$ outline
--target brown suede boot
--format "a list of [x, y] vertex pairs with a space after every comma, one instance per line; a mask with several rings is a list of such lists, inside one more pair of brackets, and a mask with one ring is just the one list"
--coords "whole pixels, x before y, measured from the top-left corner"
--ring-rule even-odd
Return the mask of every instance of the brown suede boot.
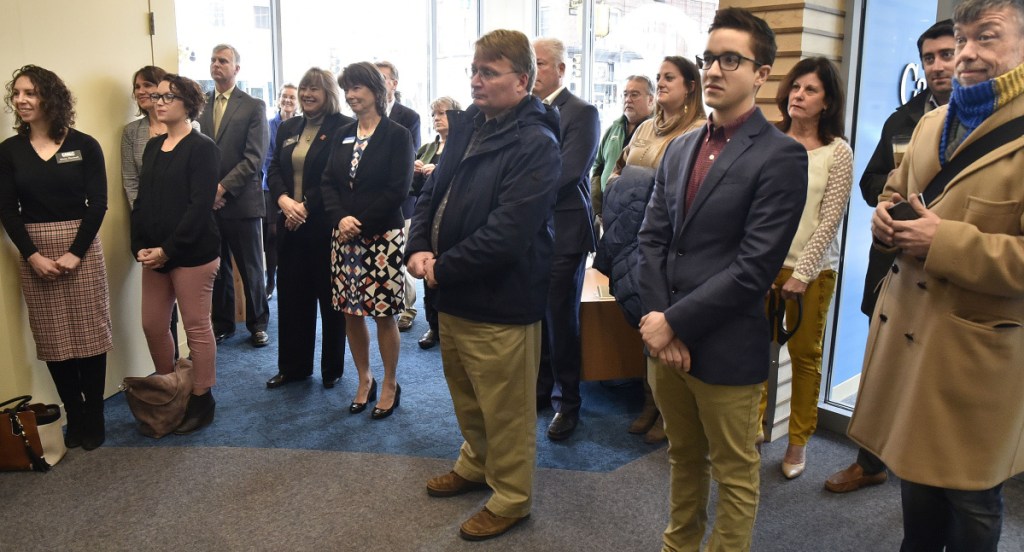
[[667, 439], [664, 429], [664, 423], [662, 417], [659, 415], [649, 431], [644, 435], [644, 442], [650, 444], [655, 444], [663, 442]]
[[642, 412], [632, 423], [627, 432], [633, 434], [643, 434], [647, 433], [658, 419], [659, 413], [653, 397], [653, 393], [648, 383], [645, 378], [644, 383], [644, 403]]

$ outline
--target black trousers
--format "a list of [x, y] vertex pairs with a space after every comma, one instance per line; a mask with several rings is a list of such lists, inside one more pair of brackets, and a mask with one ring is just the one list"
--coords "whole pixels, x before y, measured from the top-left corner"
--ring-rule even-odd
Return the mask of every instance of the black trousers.
[[904, 537], [900, 550], [906, 552], [996, 552], [1000, 538], [1003, 512], [1002, 484], [986, 490], [967, 491], [939, 488], [903, 480], [901, 484], [902, 505], [904, 520]]
[[231, 258], [232, 254], [239, 269], [244, 289], [246, 312], [246, 326], [250, 333], [266, 330], [269, 319], [269, 308], [266, 295], [262, 235], [262, 218], [228, 219], [217, 217], [222, 240], [221, 265], [214, 284], [212, 303], [212, 322], [215, 334], [232, 333], [235, 328], [235, 296]]
[[280, 373], [293, 377], [304, 377], [312, 375], [316, 342], [317, 309], [319, 305], [321, 325], [321, 375], [325, 381], [341, 377], [344, 367], [345, 339], [345, 316], [332, 307], [332, 279], [330, 261], [332, 242], [331, 230], [310, 221], [293, 231], [285, 230], [282, 218], [278, 223], [279, 246], [277, 283], [278, 297], [278, 333], [279, 349], [278, 368]]
[[542, 404], [549, 399], [555, 411], [567, 415], [578, 414], [581, 405], [580, 384], [581, 365], [579, 312], [587, 252], [568, 255], [557, 255], [553, 257], [549, 287], [547, 311], [542, 325], [542, 347], [537, 389], [538, 403]]
[[423, 301], [425, 313], [425, 317], [428, 323], [430, 329], [434, 332], [435, 336], [439, 337], [438, 312], [433, 305], [433, 302], [436, 291], [424, 283], [424, 288]]
[[[275, 288], [275, 280], [278, 263], [278, 226], [277, 221], [281, 210], [272, 198], [269, 190], [263, 190], [266, 207], [266, 216], [262, 219], [263, 243], [263, 249], [265, 254], [266, 276], [266, 285], [268, 292]], [[285, 231], [282, 225], [281, 232]]]

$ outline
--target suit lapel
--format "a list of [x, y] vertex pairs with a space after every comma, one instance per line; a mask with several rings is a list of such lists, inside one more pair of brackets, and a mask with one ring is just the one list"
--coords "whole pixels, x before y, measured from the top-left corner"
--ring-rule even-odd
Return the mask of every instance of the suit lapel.
[[679, 229], [680, 234], [687, 219], [684, 217], [686, 188], [693, 165], [696, 159], [696, 155], [707, 132], [705, 125], [695, 136], [685, 140], [685, 145], [680, 155], [683, 164], [674, 180], [678, 179], [683, 185], [674, 186], [667, 182], [665, 187], [666, 199], [666, 204], [675, 207], [674, 215], [675, 219], [674, 227]]
[[217, 129], [217, 136], [216, 141], [219, 145], [223, 136], [225, 136], [227, 128], [232, 118], [244, 100], [240, 91], [236, 87], [228, 101], [221, 119], [219, 129]]
[[[752, 137], [760, 133], [764, 119], [757, 117], [760, 112], [755, 112], [747, 122], [739, 128], [722, 150], [708, 172], [684, 219], [682, 231], [687, 223], [694, 218], [715, 188], [727, 174], [729, 169], [753, 144]], [[685, 201], [685, 189], [681, 190], [680, 205]]]

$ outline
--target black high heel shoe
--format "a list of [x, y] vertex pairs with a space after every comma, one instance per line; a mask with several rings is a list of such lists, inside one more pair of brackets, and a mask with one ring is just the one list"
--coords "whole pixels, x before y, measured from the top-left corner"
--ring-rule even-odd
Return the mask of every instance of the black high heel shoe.
[[366, 409], [368, 402], [376, 400], [376, 396], [377, 384], [375, 379], [373, 379], [370, 388], [366, 402], [361, 403], [353, 401], [350, 405], [349, 410], [350, 414], [356, 414], [360, 413]]
[[399, 384], [396, 384], [396, 390], [394, 402], [391, 408], [386, 409], [374, 408], [371, 413], [371, 418], [375, 420], [380, 420], [389, 417], [400, 404], [401, 388]]

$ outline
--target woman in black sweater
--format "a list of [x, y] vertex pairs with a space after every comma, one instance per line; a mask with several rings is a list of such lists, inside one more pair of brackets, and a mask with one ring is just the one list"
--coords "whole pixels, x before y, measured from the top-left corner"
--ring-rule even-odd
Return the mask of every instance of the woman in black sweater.
[[138, 195], [132, 213], [132, 249], [144, 268], [142, 282], [142, 324], [157, 373], [172, 373], [174, 365], [174, 348], [167, 321], [177, 299], [193, 363], [194, 383], [184, 420], [175, 432], [179, 434], [190, 433], [213, 422], [215, 403], [211, 390], [215, 382], [216, 346], [210, 318], [213, 284], [219, 265], [220, 237], [212, 210], [218, 184], [219, 150], [213, 141], [191, 127], [190, 121], [198, 117], [206, 101], [199, 84], [185, 77], [167, 74], [152, 97], [157, 119], [166, 125], [168, 133], [151, 139], [144, 150]]
[[102, 250], [97, 234], [105, 214], [107, 202], [104, 157], [95, 139], [72, 128], [75, 116], [72, 95], [57, 74], [30, 64], [16, 71], [6, 87], [5, 104], [14, 114], [17, 134], [0, 144], [0, 220], [22, 256], [20, 275], [38, 358], [46, 363], [67, 413], [66, 445], [91, 450], [101, 445], [105, 439], [103, 405], [107, 352], [112, 349], [108, 286]]

